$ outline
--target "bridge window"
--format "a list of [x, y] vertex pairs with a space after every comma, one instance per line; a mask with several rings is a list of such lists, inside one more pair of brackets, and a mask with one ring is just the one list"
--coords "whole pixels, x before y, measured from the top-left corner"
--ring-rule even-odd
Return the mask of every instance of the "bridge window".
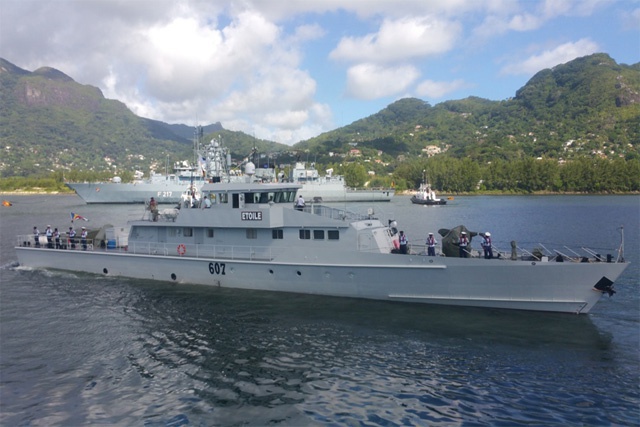
[[285, 193], [283, 192], [276, 192], [274, 195], [274, 202], [277, 203], [283, 203], [287, 201], [284, 196]]
[[301, 229], [303, 230], [299, 230], [299, 238], [303, 240], [307, 240], [311, 238], [311, 235], [310, 230]]
[[328, 230], [327, 233], [328, 240], [339, 240], [339, 231], [337, 230]]
[[273, 200], [273, 193], [272, 193], [262, 192], [264, 193], [260, 193], [259, 203], [263, 203], [261, 204], [267, 203], [271, 200]]
[[283, 239], [283, 230], [281, 229], [275, 229], [273, 230], [272, 231], [272, 238], [275, 239]]
[[214, 229], [212, 228], [207, 228], [207, 237], [209, 238], [213, 238], [214, 236]]
[[188, 227], [184, 227], [183, 230], [183, 236], [186, 237], [192, 237], [193, 235], [193, 228]]
[[316, 240], [324, 240], [325, 236], [324, 230], [313, 230], [313, 239]]
[[257, 229], [249, 228], [247, 229], [246, 230], [246, 238], [249, 239], [257, 239]]

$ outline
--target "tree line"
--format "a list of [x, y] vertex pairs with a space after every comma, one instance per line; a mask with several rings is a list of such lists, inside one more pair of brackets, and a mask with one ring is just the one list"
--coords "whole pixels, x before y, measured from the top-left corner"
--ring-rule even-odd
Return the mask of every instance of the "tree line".
[[[509, 161], [499, 159], [484, 164], [467, 158], [460, 159], [446, 156], [436, 156], [428, 159], [420, 158], [399, 163], [389, 175], [378, 169], [374, 177], [367, 174], [372, 165], [355, 162], [340, 165], [331, 164], [337, 174], [344, 174], [347, 185], [353, 187], [394, 187], [399, 191], [417, 189], [425, 176], [435, 190], [446, 193], [483, 193], [526, 194], [539, 192], [600, 194], [605, 193], [640, 193], [640, 159], [624, 159], [582, 158], [561, 163], [554, 159], [537, 159], [530, 157]], [[72, 171], [57, 171], [42, 175], [26, 177], [12, 177], [0, 179], [0, 191], [20, 191], [71, 192], [63, 182], [85, 182], [108, 181], [112, 174], [107, 172]], [[120, 174], [124, 183], [133, 180], [132, 173]]]
[[393, 180], [406, 183], [407, 189], [417, 188], [422, 180], [425, 173], [430, 184], [439, 191], [449, 193], [464, 193], [487, 192], [523, 194], [538, 192], [605, 193], [617, 193], [640, 192], [640, 160], [619, 158], [612, 160], [600, 158], [581, 158], [561, 163], [554, 159], [537, 159], [530, 157], [509, 161], [499, 159], [482, 165], [467, 158], [460, 159], [449, 157], [433, 157], [426, 160], [422, 159], [406, 162], [398, 166], [393, 173]]

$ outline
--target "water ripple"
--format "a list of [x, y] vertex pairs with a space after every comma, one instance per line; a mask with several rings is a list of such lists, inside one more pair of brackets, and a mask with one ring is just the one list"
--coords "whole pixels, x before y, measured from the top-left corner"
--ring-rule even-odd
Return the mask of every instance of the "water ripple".
[[[0, 358], [2, 401], [0, 421], [3, 425], [143, 424], [148, 425], [384, 425], [571, 425], [580, 424], [629, 425], [637, 421], [638, 386], [637, 364], [617, 362], [633, 344], [617, 342], [609, 332], [598, 329], [589, 317], [425, 307], [315, 297], [291, 296], [133, 281], [21, 270], [13, 272], [9, 287], [4, 286], [0, 328], [3, 341]], [[21, 301], [20, 305], [7, 304], [7, 299]]]

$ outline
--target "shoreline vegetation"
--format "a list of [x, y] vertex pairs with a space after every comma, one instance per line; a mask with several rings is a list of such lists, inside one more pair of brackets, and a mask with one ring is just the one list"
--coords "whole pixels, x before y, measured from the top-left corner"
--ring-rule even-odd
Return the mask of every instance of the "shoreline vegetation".
[[[440, 197], [477, 196], [526, 196], [567, 195], [640, 195], [640, 191], [630, 191], [626, 192], [616, 191], [584, 192], [569, 191], [565, 192], [541, 191], [529, 192], [519, 191], [494, 191], [480, 190], [473, 192], [447, 193], [446, 192], [438, 193]], [[13, 196], [41, 195], [56, 196], [66, 196], [75, 195], [74, 191], [70, 189], [68, 191], [62, 190], [47, 190], [35, 188], [26, 190], [21, 189], [17, 190], [0, 191], [0, 197]], [[415, 194], [417, 190], [405, 190], [403, 191], [396, 191], [395, 195], [407, 196], [411, 196]]]
[[[335, 173], [343, 176], [347, 185], [353, 188], [394, 188], [397, 195], [414, 195], [421, 182], [428, 182], [436, 192], [445, 197], [469, 195], [583, 195], [640, 194], [640, 158], [618, 158], [611, 160], [598, 157], [585, 157], [562, 163], [552, 159], [535, 159], [530, 157], [509, 161], [498, 159], [485, 164], [477, 163], [468, 158], [461, 159], [435, 156], [427, 159], [417, 158], [401, 162], [391, 171], [369, 171], [371, 166], [356, 162], [333, 165]], [[24, 177], [20, 176], [5, 177], [0, 182], [0, 194], [74, 194], [74, 190], [66, 186], [65, 182], [109, 182], [113, 172], [79, 171], [74, 170], [65, 172], [58, 170], [45, 175]], [[134, 181], [133, 173], [118, 173], [123, 183]]]

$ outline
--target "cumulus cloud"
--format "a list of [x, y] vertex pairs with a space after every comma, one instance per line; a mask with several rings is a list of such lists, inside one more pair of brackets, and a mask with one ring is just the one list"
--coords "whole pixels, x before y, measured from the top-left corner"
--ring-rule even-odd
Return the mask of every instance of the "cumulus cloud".
[[355, 98], [369, 100], [393, 95], [405, 91], [419, 76], [419, 72], [414, 66], [407, 66], [387, 67], [374, 64], [365, 63], [350, 67], [347, 73], [347, 95], [351, 96]]
[[543, 19], [541, 17], [530, 14], [523, 14], [521, 15], [517, 15], [511, 18], [510, 22], [508, 23], [507, 28], [516, 31], [529, 31], [538, 28], [543, 23]]
[[517, 2], [513, 1], [499, 2], [500, 7], [490, 7], [480, 24], [472, 30], [472, 41], [487, 40], [496, 36], [503, 35], [509, 31], [524, 32], [532, 31], [540, 28], [550, 21], [559, 17], [572, 16], [588, 16], [594, 14], [597, 10], [605, 5], [610, 4], [612, 0], [547, 0], [529, 2], [531, 1]]
[[432, 15], [404, 17], [397, 19], [385, 19], [377, 32], [358, 37], [343, 37], [330, 55], [330, 59], [355, 63], [347, 69], [346, 95], [357, 99], [369, 100], [398, 95], [406, 92], [420, 76], [421, 72], [412, 62], [418, 62], [427, 57], [445, 53], [453, 48], [462, 31], [461, 23], [433, 17]]
[[625, 29], [630, 30], [637, 30], [640, 26], [640, 8], [636, 8], [630, 13], [623, 15], [621, 20]]
[[[0, 56], [30, 71], [46, 65], [57, 68], [83, 84], [98, 86], [108, 98], [121, 100], [138, 115], [171, 123], [202, 124], [220, 121], [224, 127], [290, 144], [335, 128], [332, 108], [338, 108], [345, 95], [362, 102], [351, 102], [347, 122], [375, 112], [385, 99], [416, 95], [437, 99], [471, 86], [466, 83], [483, 77], [482, 89], [495, 91], [504, 82], [492, 80], [504, 57], [514, 58], [501, 69], [502, 74], [528, 74], [600, 50], [600, 41], [606, 50], [607, 38], [599, 36], [602, 26], [593, 27], [592, 37], [542, 50], [547, 34], [558, 34], [553, 21], [562, 16], [564, 41], [582, 37], [586, 20], [601, 10], [618, 14], [622, 29], [637, 31], [640, 14], [638, 6], [612, 0], [453, 0], [441, 1], [407, 0], [386, 1], [334, 0], [290, 0], [286, 2], [267, 0], [158, 0], [150, 1], [80, 0], [10, 0], [3, 2], [0, 17]], [[637, 55], [626, 55], [624, 62], [634, 62]], [[618, 51], [630, 51], [629, 46], [618, 46]], [[444, 70], [453, 70], [455, 77], [448, 76]], [[541, 45], [526, 40], [528, 35]]]
[[416, 91], [418, 95], [433, 99], [443, 98], [444, 96], [457, 90], [469, 86], [463, 79], [457, 79], [452, 81], [441, 81], [425, 80], [419, 84]]
[[543, 69], [553, 67], [559, 64], [565, 63], [573, 59], [598, 52], [599, 46], [594, 42], [587, 38], [571, 43], [565, 43], [554, 48], [532, 56], [522, 61], [516, 63], [512, 63], [502, 68], [501, 74], [518, 74], [531, 75]]
[[448, 51], [452, 48], [461, 31], [460, 23], [439, 19], [429, 16], [407, 17], [395, 20], [384, 20], [378, 32], [359, 37], [344, 37], [330, 55], [332, 59], [355, 62], [383, 63], [436, 54]]

